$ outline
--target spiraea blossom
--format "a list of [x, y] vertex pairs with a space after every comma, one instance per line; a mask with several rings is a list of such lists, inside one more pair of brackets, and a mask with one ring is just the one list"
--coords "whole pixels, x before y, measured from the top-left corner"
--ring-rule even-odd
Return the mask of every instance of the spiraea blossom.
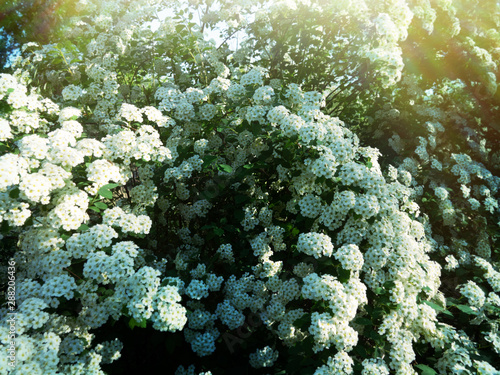
[[[136, 353], [137, 358], [166, 358], [162, 371], [179, 375], [233, 374], [248, 370], [269, 374], [339, 374], [498, 373], [500, 284], [498, 253], [500, 153], [496, 139], [498, 110], [498, 3], [482, 2], [467, 10], [456, 2], [364, 1], [228, 1], [82, 0], [54, 9], [56, 19], [68, 19], [48, 44], [25, 43], [9, 74], [0, 74], [0, 245], [6, 304], [0, 308], [0, 374], [101, 374], [113, 371], [114, 361], [134, 372], [138, 362], [124, 353]], [[16, 301], [15, 363], [9, 358], [10, 304]], [[22, 7], [9, 17], [24, 16]], [[164, 356], [156, 356], [160, 339]]]

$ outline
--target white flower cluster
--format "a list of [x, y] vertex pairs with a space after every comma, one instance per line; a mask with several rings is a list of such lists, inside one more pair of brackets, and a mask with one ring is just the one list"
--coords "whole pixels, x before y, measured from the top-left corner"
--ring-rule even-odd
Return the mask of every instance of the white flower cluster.
[[77, 100], [84, 94], [82, 88], [79, 86], [72, 85], [68, 85], [63, 89], [62, 94], [64, 100], [67, 101], [75, 101]]
[[103, 223], [110, 226], [114, 226], [118, 227], [124, 232], [139, 234], [148, 234], [152, 225], [152, 222], [149, 216], [145, 215], [136, 215], [131, 213], [127, 213], [119, 207], [115, 207], [111, 209], [106, 209], [103, 214]]
[[257, 68], [254, 68], [240, 77], [240, 84], [244, 86], [253, 85], [259, 85], [259, 86], [263, 85], [263, 80], [265, 73], [261, 70]]
[[174, 159], [176, 155], [168, 148], [164, 146], [157, 131], [151, 125], [143, 125], [136, 133], [129, 130], [125, 130], [113, 135], [107, 135], [102, 141], [106, 148], [104, 150], [104, 157], [112, 161], [122, 161], [125, 165], [129, 165], [133, 160], [158, 161], [163, 161], [167, 159]]
[[319, 368], [315, 371], [314, 375], [340, 374], [344, 375], [348, 375], [353, 373], [353, 366], [354, 362], [353, 361], [346, 352], [340, 351], [333, 357], [329, 357], [326, 365]]
[[[139, 247], [132, 242], [120, 242], [112, 246], [111, 255], [107, 255], [104, 251], [98, 251], [88, 255], [83, 271], [84, 276], [97, 282], [104, 285], [111, 283], [115, 284], [130, 277], [134, 272], [134, 260], [139, 254]], [[110, 237], [117, 233], [108, 227], [108, 232]], [[109, 246], [111, 241], [108, 240], [100, 246], [105, 245]]]
[[[186, 370], [181, 364], [176, 370], [175, 375], [197, 375], [196, 372], [195, 371], [195, 367], [194, 365], [190, 365]], [[211, 375], [213, 374], [209, 371], [207, 372], [202, 372], [198, 374], [199, 375]]]
[[188, 296], [196, 300], [200, 300], [200, 299], [208, 297], [209, 293], [209, 289], [207, 285], [201, 280], [199, 280], [193, 279], [188, 286], [187, 286], [185, 291]]
[[87, 187], [86, 190], [90, 195], [95, 195], [100, 188], [105, 185], [112, 181], [120, 184], [124, 184], [128, 179], [128, 175], [123, 173], [118, 166], [107, 160], [103, 159], [99, 159], [91, 163], [87, 167], [87, 176], [88, 180], [94, 182], [91, 186]]
[[352, 244], [348, 245], [344, 245], [335, 252], [334, 257], [340, 261], [342, 268], [352, 271], [358, 271], [362, 269], [364, 260], [363, 255], [359, 249], [357, 245]]
[[234, 257], [232, 248], [231, 244], [223, 244], [217, 249], [217, 253], [220, 255], [221, 259], [227, 260], [229, 262], [234, 262], [235, 258]]
[[324, 234], [311, 232], [312, 233], [301, 233], [298, 240], [297, 245], [297, 251], [313, 256], [317, 259], [322, 256], [326, 256], [328, 257], [332, 255], [334, 247], [329, 236]]
[[442, 200], [446, 200], [448, 198], [448, 194], [449, 195], [447, 190], [441, 187], [438, 187], [434, 189], [435, 193], [438, 198], [438, 199]]
[[227, 299], [222, 303], [218, 304], [216, 311], [217, 315], [224, 325], [225, 324], [231, 330], [237, 329], [239, 327], [244, 323], [245, 317], [242, 313], [233, 307]]
[[277, 359], [279, 354], [278, 351], [274, 350], [271, 347], [267, 346], [262, 349], [259, 349], [255, 352], [250, 354], [249, 361], [251, 366], [257, 369], [267, 367], [272, 367], [274, 363]]
[[121, 107], [119, 112], [119, 116], [123, 118], [129, 122], [137, 122], [141, 123], [143, 122], [142, 111], [134, 105], [125, 103], [123, 103]]

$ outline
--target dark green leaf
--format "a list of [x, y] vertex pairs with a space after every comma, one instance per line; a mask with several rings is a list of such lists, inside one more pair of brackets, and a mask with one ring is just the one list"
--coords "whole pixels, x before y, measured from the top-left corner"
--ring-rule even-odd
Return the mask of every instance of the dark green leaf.
[[311, 323], [311, 318], [310, 314], [304, 314], [301, 318], [297, 319], [294, 323], [295, 326], [299, 328], [307, 328]]
[[17, 199], [19, 196], [20, 191], [17, 187], [9, 191], [9, 197], [13, 199]]
[[101, 202], [95, 202], [95, 206], [98, 207], [98, 208], [103, 210], [108, 208], [108, 207], [105, 203]]
[[342, 269], [344, 268], [339, 268], [338, 271], [338, 277], [339, 281], [343, 283], [348, 281], [350, 278], [350, 271], [348, 270]]
[[112, 199], [113, 195], [113, 193], [108, 189], [101, 188], [98, 190], [98, 194], [103, 197], [108, 199]]
[[369, 326], [373, 325], [372, 321], [370, 319], [364, 318], [359, 318], [354, 321], [357, 324], [361, 325], [365, 325]]
[[463, 312], [470, 315], [474, 315], [478, 314], [469, 306], [465, 305], [456, 305], [457, 308]]
[[251, 199], [251, 198], [245, 195], [236, 195], [235, 198], [235, 202], [236, 204], [240, 204], [247, 201]]
[[226, 164], [221, 164], [217, 167], [221, 170], [227, 173], [231, 173], [232, 171], [232, 167]]
[[138, 327], [142, 328], [146, 328], [147, 324], [147, 320], [145, 319], [141, 319], [143, 320], [139, 322], [137, 321], [133, 318], [132, 317], [129, 321], [129, 327], [132, 329], [137, 326]]
[[88, 225], [84, 224], [83, 224], [76, 230], [83, 232], [84, 232], [90, 229]]
[[114, 183], [110, 183], [108, 184], [107, 184], [101, 187], [101, 189], [112, 189], [117, 187], [121, 185]]
[[205, 169], [213, 163], [219, 157], [212, 155], [207, 155], [203, 157], [203, 163], [202, 168]]
[[418, 368], [423, 371], [420, 373], [423, 375], [433, 375], [438, 373], [430, 367], [426, 365], [420, 364], [418, 365], [416, 365], [414, 366]]
[[424, 303], [431, 307], [435, 310], [439, 312], [441, 312], [451, 317], [453, 317], [453, 314], [441, 306], [433, 302], [429, 301], [424, 301]]

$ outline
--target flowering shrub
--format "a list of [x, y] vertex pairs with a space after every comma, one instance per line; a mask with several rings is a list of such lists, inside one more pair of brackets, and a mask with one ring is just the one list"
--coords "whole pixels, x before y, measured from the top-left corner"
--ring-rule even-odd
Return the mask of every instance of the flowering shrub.
[[[498, 373], [500, 292], [497, 251], [499, 178], [495, 174], [497, 159], [490, 151], [463, 86], [457, 81], [436, 82], [426, 93], [418, 76], [404, 73], [401, 43], [407, 36], [412, 14], [425, 19], [425, 11], [403, 1], [363, 8], [362, 2], [338, 15], [341, 4], [276, 3], [264, 12], [265, 4], [219, 4], [215, 12], [208, 3], [198, 25], [190, 20], [200, 3], [172, 4], [177, 14], [166, 18], [155, 31], [139, 26], [154, 19], [163, 2], [79, 2], [67, 41], [43, 46], [27, 44], [13, 74], [0, 74], [0, 216], [3, 257], [16, 265], [15, 367], [8, 357], [11, 322], [8, 307], [0, 309], [0, 369], [12, 374], [112, 374], [142, 331], [163, 343], [154, 353], [170, 353], [168, 370], [177, 374], [269, 373], [278, 374], [367, 374]], [[335, 30], [318, 26], [308, 42], [302, 37], [271, 46], [287, 59], [258, 59], [260, 46], [251, 44], [274, 36], [273, 32], [306, 8], [308, 13], [299, 23], [309, 30], [314, 14], [333, 12], [347, 24], [359, 16], [362, 31], [346, 28], [346, 37], [331, 38]], [[363, 144], [347, 122], [335, 116], [349, 106], [356, 122], [373, 112], [373, 133], [391, 134], [378, 144], [387, 155], [398, 155], [393, 167], [378, 149]], [[342, 83], [322, 74], [301, 75], [317, 61], [327, 62], [328, 56], [313, 57], [317, 40], [327, 44], [318, 49], [344, 56], [348, 68], [337, 68], [352, 77]], [[203, 40], [204, 27], [214, 27], [223, 19], [228, 35], [244, 27], [251, 37], [234, 53]], [[367, 107], [372, 94], [364, 92], [365, 83], [394, 94], [384, 107]], [[444, 137], [454, 121], [467, 133], [459, 140]], [[399, 117], [417, 123], [404, 135], [396, 130]], [[472, 48], [485, 61], [485, 70], [496, 71], [492, 59]], [[309, 53], [300, 64], [296, 57], [310, 41]], [[224, 364], [228, 353], [245, 362]], [[253, 5], [258, 8], [253, 23], [248, 17]], [[365, 67], [354, 65], [354, 56], [364, 59]], [[234, 18], [230, 10], [238, 8], [243, 17]], [[190, 351], [178, 356], [177, 346]]]

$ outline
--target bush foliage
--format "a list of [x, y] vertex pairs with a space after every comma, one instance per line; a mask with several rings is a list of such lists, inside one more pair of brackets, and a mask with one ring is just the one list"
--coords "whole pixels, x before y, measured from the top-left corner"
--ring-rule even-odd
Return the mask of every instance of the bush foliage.
[[0, 216], [3, 300], [0, 316], [0, 372], [12, 374], [118, 374], [147, 370], [183, 374], [500, 374], [500, 332], [499, 213], [500, 177], [498, 61], [500, 48], [500, 5], [495, 1], [314, 0], [256, 1], [78, 0], [70, 12], [66, 1], [52, 14], [64, 18], [48, 44], [27, 42], [8, 74], [0, 74]]

